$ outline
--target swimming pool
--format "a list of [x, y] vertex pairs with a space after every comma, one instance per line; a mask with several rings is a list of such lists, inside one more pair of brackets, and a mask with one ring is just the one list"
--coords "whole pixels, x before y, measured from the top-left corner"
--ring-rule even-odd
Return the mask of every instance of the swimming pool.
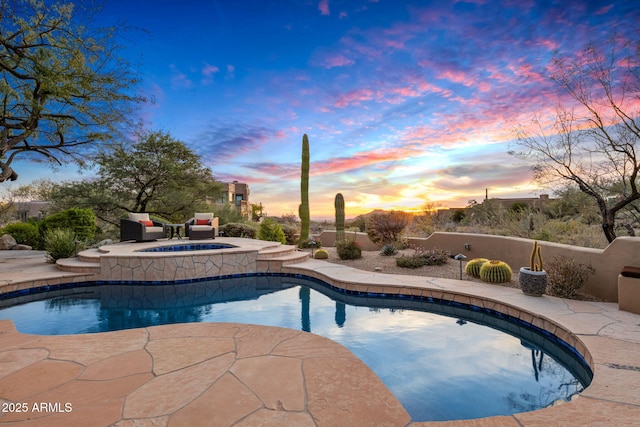
[[[466, 419], [508, 414], [537, 409], [580, 392], [591, 380], [591, 372], [578, 355], [553, 338], [529, 328], [511, 318], [474, 307], [412, 298], [380, 298], [374, 295], [360, 295], [336, 291], [319, 281], [295, 277], [253, 276], [182, 284], [130, 285], [116, 284], [76, 287], [20, 298], [27, 299], [48, 298], [0, 310], [0, 318], [11, 318], [20, 332], [46, 334], [88, 333], [164, 324], [201, 321], [214, 322], [241, 322], [301, 329], [325, 336], [344, 345], [370, 366], [402, 403], [414, 421]], [[1, 301], [5, 307], [17, 301]]]

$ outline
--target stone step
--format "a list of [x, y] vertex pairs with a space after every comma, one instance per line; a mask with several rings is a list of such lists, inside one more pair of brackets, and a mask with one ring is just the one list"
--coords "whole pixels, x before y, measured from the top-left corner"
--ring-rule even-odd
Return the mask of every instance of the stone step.
[[70, 272], [79, 273], [99, 274], [101, 269], [100, 264], [92, 261], [88, 262], [82, 260], [78, 258], [67, 258], [63, 259], [56, 260], [56, 266], [58, 270]]
[[291, 251], [291, 252], [283, 255], [265, 258], [258, 257], [257, 262], [257, 270], [261, 272], [282, 272], [283, 267], [303, 262], [309, 259], [310, 254], [309, 252], [295, 251]]
[[101, 251], [98, 249], [89, 249], [79, 252], [78, 254], [78, 259], [85, 262], [100, 263], [100, 260], [101, 254], [105, 253], [105, 251]]
[[297, 247], [293, 245], [274, 245], [276, 246], [271, 246], [261, 249], [258, 253], [258, 259], [270, 259], [279, 257], [294, 253], [297, 251]]

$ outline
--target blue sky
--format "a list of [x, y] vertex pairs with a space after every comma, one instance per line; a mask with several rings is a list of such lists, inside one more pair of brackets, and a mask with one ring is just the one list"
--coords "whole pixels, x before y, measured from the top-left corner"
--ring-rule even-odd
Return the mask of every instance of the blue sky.
[[[602, 41], [617, 31], [626, 33], [639, 27], [640, 13], [632, 1], [549, 1], [515, 0], [496, 1], [308, 0], [228, 0], [223, 1], [105, 0], [100, 23], [139, 28], [122, 33], [123, 54], [140, 67], [143, 93], [157, 102], [142, 107], [140, 114], [149, 129], [167, 131], [193, 148], [221, 181], [249, 182], [252, 202], [262, 202], [270, 215], [297, 213], [302, 135], [308, 133], [311, 147], [310, 197], [312, 218], [332, 217], [335, 193], [344, 193], [348, 218], [375, 209], [418, 209], [428, 201], [450, 207], [464, 207], [470, 199], [482, 200], [486, 187], [492, 197], [530, 197], [542, 192], [532, 184], [528, 165], [506, 153], [513, 148], [514, 127], [531, 121], [535, 113], [549, 118], [558, 102], [567, 101], [545, 76], [554, 50], [573, 55], [589, 41]], [[27, 163], [19, 172], [24, 181], [45, 173], [55, 180], [75, 176], [68, 168], [54, 175]]]

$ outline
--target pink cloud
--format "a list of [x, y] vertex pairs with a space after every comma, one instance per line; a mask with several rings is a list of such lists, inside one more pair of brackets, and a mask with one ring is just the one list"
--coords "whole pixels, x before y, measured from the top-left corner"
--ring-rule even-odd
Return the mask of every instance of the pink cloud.
[[218, 67], [207, 64], [206, 64], [201, 71], [203, 76], [210, 76], [220, 71]]
[[339, 55], [332, 56], [326, 59], [324, 67], [328, 69], [331, 68], [352, 65], [356, 62], [349, 58], [341, 54], [337, 54]]
[[475, 83], [475, 78], [469, 76], [465, 73], [461, 71], [455, 70], [446, 70], [437, 74], [436, 77], [439, 79], [448, 80], [452, 82], [461, 84], [468, 87]]
[[604, 6], [594, 13], [597, 15], [603, 15], [609, 12], [610, 9], [615, 5], [611, 4], [610, 5]]
[[366, 101], [374, 99], [374, 91], [370, 89], [360, 89], [358, 90], [353, 90], [341, 95], [335, 103], [334, 106], [341, 108], [353, 104], [358, 104], [362, 101]]
[[171, 80], [171, 84], [172, 88], [176, 89], [185, 88], [189, 88], [193, 87], [193, 83], [187, 76], [187, 75], [181, 72], [176, 72], [172, 75]]
[[320, 0], [319, 4], [318, 5], [318, 9], [321, 13], [323, 15], [330, 15], [329, 4], [328, 0]]

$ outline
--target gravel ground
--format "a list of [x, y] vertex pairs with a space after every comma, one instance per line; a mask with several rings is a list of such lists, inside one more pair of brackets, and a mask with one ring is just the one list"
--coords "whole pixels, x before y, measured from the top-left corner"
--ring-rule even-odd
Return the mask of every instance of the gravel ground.
[[[411, 249], [400, 251], [394, 256], [382, 256], [379, 251], [362, 251], [362, 258], [355, 260], [341, 260], [338, 256], [334, 247], [323, 247], [329, 254], [329, 262], [348, 266], [365, 271], [380, 271], [380, 273], [424, 276], [453, 279], [460, 279], [460, 262], [452, 259], [442, 266], [426, 266], [417, 269], [401, 268], [396, 265], [396, 257], [402, 255], [411, 255], [416, 252]], [[497, 284], [495, 286], [506, 286], [514, 288], [519, 288], [518, 277], [518, 271], [520, 267], [511, 266], [513, 271], [512, 279], [509, 283]], [[466, 262], [462, 261], [462, 279], [467, 281], [482, 282], [481, 280], [468, 275], [464, 271]], [[579, 300], [594, 301], [601, 301], [600, 299], [584, 293], [579, 293], [575, 299]]]
[[[415, 253], [412, 249], [403, 250], [394, 256], [384, 256], [380, 255], [379, 251], [362, 251], [362, 258], [355, 260], [341, 260], [338, 256], [334, 247], [323, 247], [329, 254], [329, 262], [348, 266], [365, 271], [379, 271], [383, 273], [392, 274], [412, 275], [454, 279], [460, 279], [460, 262], [452, 259], [442, 266], [425, 266], [417, 269], [401, 268], [396, 265], [396, 257], [402, 255], [411, 255]], [[518, 272], [516, 269], [513, 274], [511, 282], [499, 285], [519, 288], [518, 279]], [[466, 262], [462, 261], [462, 279], [470, 281], [483, 282], [479, 279], [473, 278], [464, 272]]]

